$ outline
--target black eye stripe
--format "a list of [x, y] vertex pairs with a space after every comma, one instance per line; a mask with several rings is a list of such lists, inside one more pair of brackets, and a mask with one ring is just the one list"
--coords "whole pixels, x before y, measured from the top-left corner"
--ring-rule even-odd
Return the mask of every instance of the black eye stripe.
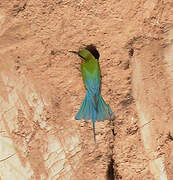
[[78, 54], [79, 57], [83, 59], [85, 59], [80, 55]]

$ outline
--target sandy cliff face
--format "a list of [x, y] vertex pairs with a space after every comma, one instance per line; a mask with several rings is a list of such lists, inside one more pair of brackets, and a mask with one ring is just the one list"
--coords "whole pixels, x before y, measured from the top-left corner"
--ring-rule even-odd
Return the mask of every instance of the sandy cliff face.
[[[172, 150], [173, 142], [172, 120], [173, 116], [173, 77], [172, 73], [173, 65], [172, 61], [173, 39], [173, 5], [171, 0], [132, 0], [86, 1], [82, 0], [74, 1], [60, 1], [28, 0], [24, 1], [16, 0], [12, 1], [8, 0], [0, 2], [0, 179], [5, 180], [54, 180], [111, 180], [116, 179], [129, 180], [133, 179], [138, 180], [173, 180], [173, 154]], [[96, 133], [97, 143], [94, 144], [91, 122], [75, 121], [74, 117], [85, 95], [85, 91], [80, 72], [80, 60], [74, 55], [69, 53], [68, 50], [76, 50], [89, 44], [95, 44], [100, 53], [100, 62], [102, 77], [102, 96], [111, 107], [116, 115], [114, 119], [96, 123]]]

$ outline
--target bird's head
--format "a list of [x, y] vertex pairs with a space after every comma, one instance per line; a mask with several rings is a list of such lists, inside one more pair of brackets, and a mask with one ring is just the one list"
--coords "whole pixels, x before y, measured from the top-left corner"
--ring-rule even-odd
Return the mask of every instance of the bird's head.
[[69, 51], [71, 52], [78, 55], [79, 56], [84, 60], [86, 61], [91, 59], [95, 57], [86, 49], [82, 49], [82, 50], [77, 51], [79, 52], [73, 51]]
[[83, 59], [87, 61], [88, 60], [90, 60], [94, 58], [90, 51], [86, 49], [82, 49], [84, 50], [80, 50], [78, 53], [79, 56]]
[[86, 46], [84, 49], [77, 51], [79, 52], [73, 51], [68, 51], [78, 55], [79, 56], [84, 60], [87, 61], [88, 60], [92, 60], [94, 58], [98, 60], [100, 55], [95, 46], [94, 45], [90, 45]]

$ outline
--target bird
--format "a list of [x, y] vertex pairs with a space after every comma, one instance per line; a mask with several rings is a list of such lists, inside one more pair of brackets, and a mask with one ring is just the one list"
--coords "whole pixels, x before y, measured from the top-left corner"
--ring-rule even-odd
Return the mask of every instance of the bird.
[[84, 99], [79, 110], [78, 111], [75, 117], [76, 120], [82, 120], [80, 119], [88, 120], [92, 120], [94, 138], [95, 144], [96, 142], [96, 138], [95, 125], [96, 121], [102, 121], [106, 119], [110, 119], [111, 117], [114, 113], [111, 109], [109, 105], [105, 102], [101, 95], [100, 87], [101, 83], [101, 74], [99, 62], [99, 57], [100, 55], [97, 50], [95, 46], [91, 45], [88, 46], [78, 51], [68, 51], [70, 52], [78, 55], [82, 60], [80, 66], [83, 80], [86, 90], [86, 94]]

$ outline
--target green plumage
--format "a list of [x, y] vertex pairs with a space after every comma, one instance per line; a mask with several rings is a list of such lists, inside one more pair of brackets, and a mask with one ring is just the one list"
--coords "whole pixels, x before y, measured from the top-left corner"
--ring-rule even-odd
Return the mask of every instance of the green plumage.
[[[85, 61], [81, 63], [81, 68], [82, 76], [84, 81], [92, 77], [93, 75], [93, 79], [96, 78], [100, 79], [100, 69], [99, 65], [98, 60], [95, 59], [95, 58], [89, 51], [84, 49], [84, 50], [79, 51], [79, 56], [83, 58], [84, 60], [85, 58]], [[88, 74], [89, 72], [90, 76]]]
[[78, 120], [79, 119], [83, 119], [87, 120], [91, 119], [93, 124], [94, 139], [96, 143], [95, 127], [95, 124], [96, 120], [100, 121], [102, 120], [109, 119], [113, 113], [109, 106], [105, 102], [102, 97], [100, 93], [100, 85], [101, 81], [100, 72], [100, 68], [99, 64], [98, 59], [96, 59], [90, 51], [86, 49], [83, 49], [78, 52], [72, 51], [70, 51], [76, 54], [77, 54], [83, 59], [81, 63], [81, 70], [84, 83], [87, 90], [86, 95], [78, 112], [75, 118]]

